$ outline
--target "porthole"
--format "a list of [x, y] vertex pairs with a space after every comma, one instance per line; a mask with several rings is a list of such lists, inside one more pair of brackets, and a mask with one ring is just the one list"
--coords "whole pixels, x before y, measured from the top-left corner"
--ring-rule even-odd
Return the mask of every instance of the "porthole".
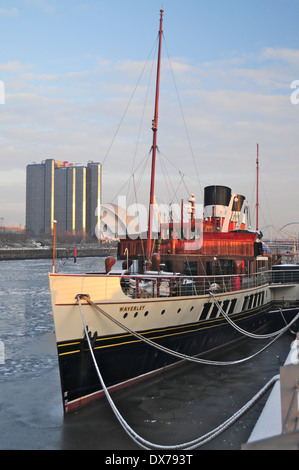
[[136, 318], [138, 316], [138, 312], [135, 312], [134, 314], [134, 318]]
[[180, 313], [181, 309], [180, 307], [177, 311], [177, 313]]
[[124, 320], [126, 317], [127, 319], [128, 313], [125, 313], [123, 316]]
[[165, 310], [164, 308], [161, 312], [161, 315], [164, 315], [165, 311]]
[[194, 307], [193, 305], [190, 309], [190, 313], [194, 308]]
[[149, 311], [146, 311], [144, 314], [145, 318], [149, 313]]

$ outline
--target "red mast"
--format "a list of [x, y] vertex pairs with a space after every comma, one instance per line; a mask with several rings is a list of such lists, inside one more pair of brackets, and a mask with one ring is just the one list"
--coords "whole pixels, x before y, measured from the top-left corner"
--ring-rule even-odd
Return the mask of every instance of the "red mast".
[[257, 155], [256, 162], [257, 180], [257, 186], [256, 203], [256, 229], [258, 232], [259, 220], [259, 144], [257, 144]]
[[164, 11], [162, 8], [160, 11], [160, 19], [159, 42], [158, 60], [157, 67], [156, 94], [155, 101], [155, 109], [154, 118], [152, 122], [153, 137], [152, 154], [151, 182], [150, 193], [149, 215], [148, 228], [147, 248], [146, 257], [146, 269], [149, 270], [151, 265], [152, 238], [153, 211], [154, 203], [154, 195], [155, 173], [156, 159], [157, 141], [158, 119], [159, 88], [160, 82], [161, 53], [162, 41], [163, 29], [162, 31], [163, 19], [163, 15]]

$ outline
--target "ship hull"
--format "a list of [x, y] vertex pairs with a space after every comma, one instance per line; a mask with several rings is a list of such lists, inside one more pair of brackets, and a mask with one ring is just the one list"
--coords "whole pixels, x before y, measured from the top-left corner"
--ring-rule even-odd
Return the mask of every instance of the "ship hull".
[[[140, 340], [136, 340], [131, 334], [116, 336], [112, 338], [106, 337], [94, 342], [93, 351], [103, 379], [106, 386], [115, 390], [129, 386], [138, 381], [143, 380], [180, 361], [172, 356], [151, 346]], [[62, 382], [63, 398], [66, 412], [73, 410], [98, 398], [102, 395], [102, 389], [86, 340], [80, 340], [80, 352], [75, 348], [79, 345], [58, 344], [59, 363]], [[172, 328], [162, 332], [158, 329], [150, 332], [143, 332], [144, 336], [171, 350], [191, 356], [197, 356], [204, 354], [211, 353], [222, 346], [228, 345], [242, 337], [235, 329], [225, 321], [210, 320], [195, 324], [185, 325], [185, 329]], [[254, 313], [245, 312], [237, 324], [248, 331], [260, 331], [269, 326], [273, 327], [273, 316], [269, 319], [269, 312], [259, 309]], [[100, 341], [107, 344], [99, 346]]]
[[[83, 329], [82, 314], [87, 325], [94, 354], [105, 385], [111, 391], [128, 386], [137, 381], [142, 380], [178, 363], [181, 359], [154, 347], [122, 328], [119, 324], [170, 350], [190, 356], [206, 355], [243, 337], [224, 317], [211, 295], [189, 296], [174, 298], [129, 299], [120, 288], [120, 278], [109, 279], [99, 276], [70, 276], [50, 275], [50, 282], [58, 355], [64, 409], [66, 413], [97, 399], [103, 394], [102, 386], [95, 368]], [[249, 332], [254, 332], [284, 327], [281, 315], [271, 311], [272, 305], [271, 295], [268, 284], [254, 288], [217, 294], [217, 300], [223, 307], [234, 323]], [[79, 295], [89, 295], [95, 304], [117, 321], [117, 325], [87, 302], [83, 301], [81, 310], [75, 297]], [[243, 309], [248, 298], [254, 299], [250, 309]], [[105, 283], [104, 291], [100, 286]]]

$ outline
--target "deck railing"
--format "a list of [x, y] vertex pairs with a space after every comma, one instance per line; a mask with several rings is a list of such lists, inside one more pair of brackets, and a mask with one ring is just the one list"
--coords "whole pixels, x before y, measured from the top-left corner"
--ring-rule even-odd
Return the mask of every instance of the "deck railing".
[[292, 270], [262, 271], [249, 275], [232, 275], [198, 276], [183, 276], [169, 275], [161, 273], [158, 276], [153, 274], [137, 275], [126, 275], [122, 276], [121, 283], [123, 291], [132, 298], [145, 298], [166, 297], [187, 296], [208, 294], [210, 291], [217, 293], [231, 292], [256, 287], [270, 283], [274, 284], [299, 283], [299, 270]]

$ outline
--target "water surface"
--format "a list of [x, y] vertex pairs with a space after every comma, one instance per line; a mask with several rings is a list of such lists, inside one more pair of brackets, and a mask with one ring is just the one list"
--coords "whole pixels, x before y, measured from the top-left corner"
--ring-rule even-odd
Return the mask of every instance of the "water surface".
[[[28, 450], [49, 449], [73, 449], [122, 450], [131, 451], [141, 449], [127, 434], [117, 420], [105, 399], [68, 416], [63, 415], [54, 328], [48, 283], [48, 273], [51, 269], [51, 260], [0, 261], [0, 340], [4, 342], [5, 362], [0, 365], [0, 449], [24, 449]], [[286, 358], [293, 338], [287, 334], [263, 353], [244, 365], [220, 367], [186, 364], [127, 390], [112, 395], [116, 405], [129, 425], [144, 438], [159, 445], [171, 445], [183, 443], [198, 437], [213, 429], [227, 419], [257, 393], [279, 370]], [[266, 396], [235, 424], [217, 438], [199, 449], [238, 450], [246, 442], [266, 400]], [[264, 340], [246, 340], [235, 349], [219, 353], [217, 359], [230, 361], [249, 356], [266, 344]], [[101, 258], [78, 258], [76, 264], [71, 260], [59, 264], [63, 272], [86, 272], [103, 270], [105, 261]]]

